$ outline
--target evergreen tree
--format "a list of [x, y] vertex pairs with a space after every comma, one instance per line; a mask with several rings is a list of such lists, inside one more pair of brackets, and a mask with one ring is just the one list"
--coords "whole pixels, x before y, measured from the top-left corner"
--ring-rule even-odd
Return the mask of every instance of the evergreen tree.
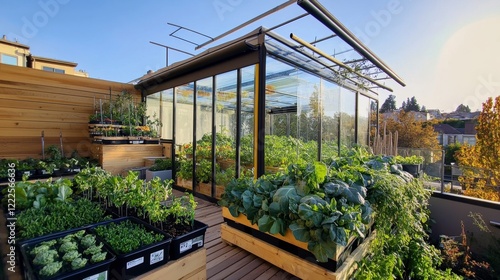
[[471, 110], [468, 105], [466, 106], [462, 104], [461, 104], [456, 108], [455, 112], [470, 113], [471, 111]]
[[409, 98], [408, 97], [406, 102], [403, 102], [401, 109], [402, 109], [406, 112], [412, 111], [419, 112], [421, 111], [420, 106], [417, 101], [415, 97], [414, 95], [411, 99]]
[[391, 112], [395, 110], [396, 110], [396, 96], [391, 94], [384, 102], [381, 107], [380, 109], [380, 113]]

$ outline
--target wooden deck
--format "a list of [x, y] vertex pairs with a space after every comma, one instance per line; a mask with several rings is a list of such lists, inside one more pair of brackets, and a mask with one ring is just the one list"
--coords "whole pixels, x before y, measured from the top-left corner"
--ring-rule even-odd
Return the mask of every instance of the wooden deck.
[[207, 279], [243, 279], [250, 280], [257, 279], [262, 280], [271, 279], [275, 280], [284, 279], [300, 279], [255, 256], [238, 247], [228, 245], [222, 242], [221, 237], [221, 225], [223, 222], [222, 211], [220, 207], [214, 203], [209, 202], [199, 198], [195, 198], [198, 203], [196, 214], [196, 219], [210, 226], [207, 230], [205, 238], [205, 246], [207, 250]]

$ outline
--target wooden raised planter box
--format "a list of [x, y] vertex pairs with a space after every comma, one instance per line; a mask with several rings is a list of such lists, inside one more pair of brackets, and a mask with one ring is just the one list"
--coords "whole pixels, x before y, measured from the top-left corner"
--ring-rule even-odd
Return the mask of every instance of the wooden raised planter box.
[[[197, 192], [204, 195], [209, 196], [211, 196], [211, 187], [212, 187], [211, 183], [198, 183], [196, 187], [197, 187]], [[176, 184], [179, 186], [189, 190], [192, 190], [192, 181], [179, 178], [176, 179]], [[222, 194], [225, 190], [225, 187], [220, 185], [216, 185], [216, 194], [215, 198], [220, 199]]]
[[195, 280], [198, 279], [207, 279], [206, 264], [206, 248], [202, 248], [177, 260], [171, 261], [165, 265], [154, 270], [146, 273], [136, 278], [142, 280], [149, 280], [172, 279], [191, 279]]
[[[221, 237], [223, 241], [241, 248], [300, 278], [303, 279], [330, 279], [341, 280], [348, 279], [355, 271], [357, 267], [357, 263], [367, 254], [369, 246], [375, 235], [374, 232], [360, 244], [356, 248], [353, 252], [350, 252], [339, 267], [334, 271], [330, 270], [296, 255], [282, 248], [271, 244], [250, 234], [228, 225], [228, 223], [221, 224]], [[232, 216], [227, 208], [223, 207], [222, 213], [224, 218], [258, 231], [258, 225], [252, 225], [248, 219], [243, 215], [236, 218]], [[296, 240], [289, 229], [284, 236], [279, 234], [275, 235], [266, 234], [297, 247], [307, 250], [307, 243]], [[346, 247], [342, 246], [338, 246], [334, 259], [340, 259], [345, 252]], [[347, 248], [355, 242], [355, 238], [350, 238]]]

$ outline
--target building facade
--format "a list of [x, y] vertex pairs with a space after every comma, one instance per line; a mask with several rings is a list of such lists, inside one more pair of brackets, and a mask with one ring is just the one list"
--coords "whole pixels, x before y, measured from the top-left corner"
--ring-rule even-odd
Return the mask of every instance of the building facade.
[[31, 55], [29, 46], [8, 40], [5, 35], [0, 40], [0, 63], [23, 67], [25, 67], [58, 73], [78, 76], [85, 77], [89, 77], [88, 73], [80, 70], [76, 70], [77, 63]]

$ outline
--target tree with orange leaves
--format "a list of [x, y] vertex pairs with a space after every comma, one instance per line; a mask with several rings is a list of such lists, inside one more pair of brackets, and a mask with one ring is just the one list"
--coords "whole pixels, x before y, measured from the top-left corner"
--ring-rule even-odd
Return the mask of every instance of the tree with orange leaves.
[[500, 96], [496, 96], [494, 103], [491, 97], [483, 104], [483, 109], [479, 116], [476, 128], [477, 133], [475, 146], [465, 145], [456, 153], [456, 157], [463, 170], [463, 176], [459, 179], [466, 188], [464, 194], [489, 200], [500, 201], [500, 193], [499, 189], [500, 183]]

